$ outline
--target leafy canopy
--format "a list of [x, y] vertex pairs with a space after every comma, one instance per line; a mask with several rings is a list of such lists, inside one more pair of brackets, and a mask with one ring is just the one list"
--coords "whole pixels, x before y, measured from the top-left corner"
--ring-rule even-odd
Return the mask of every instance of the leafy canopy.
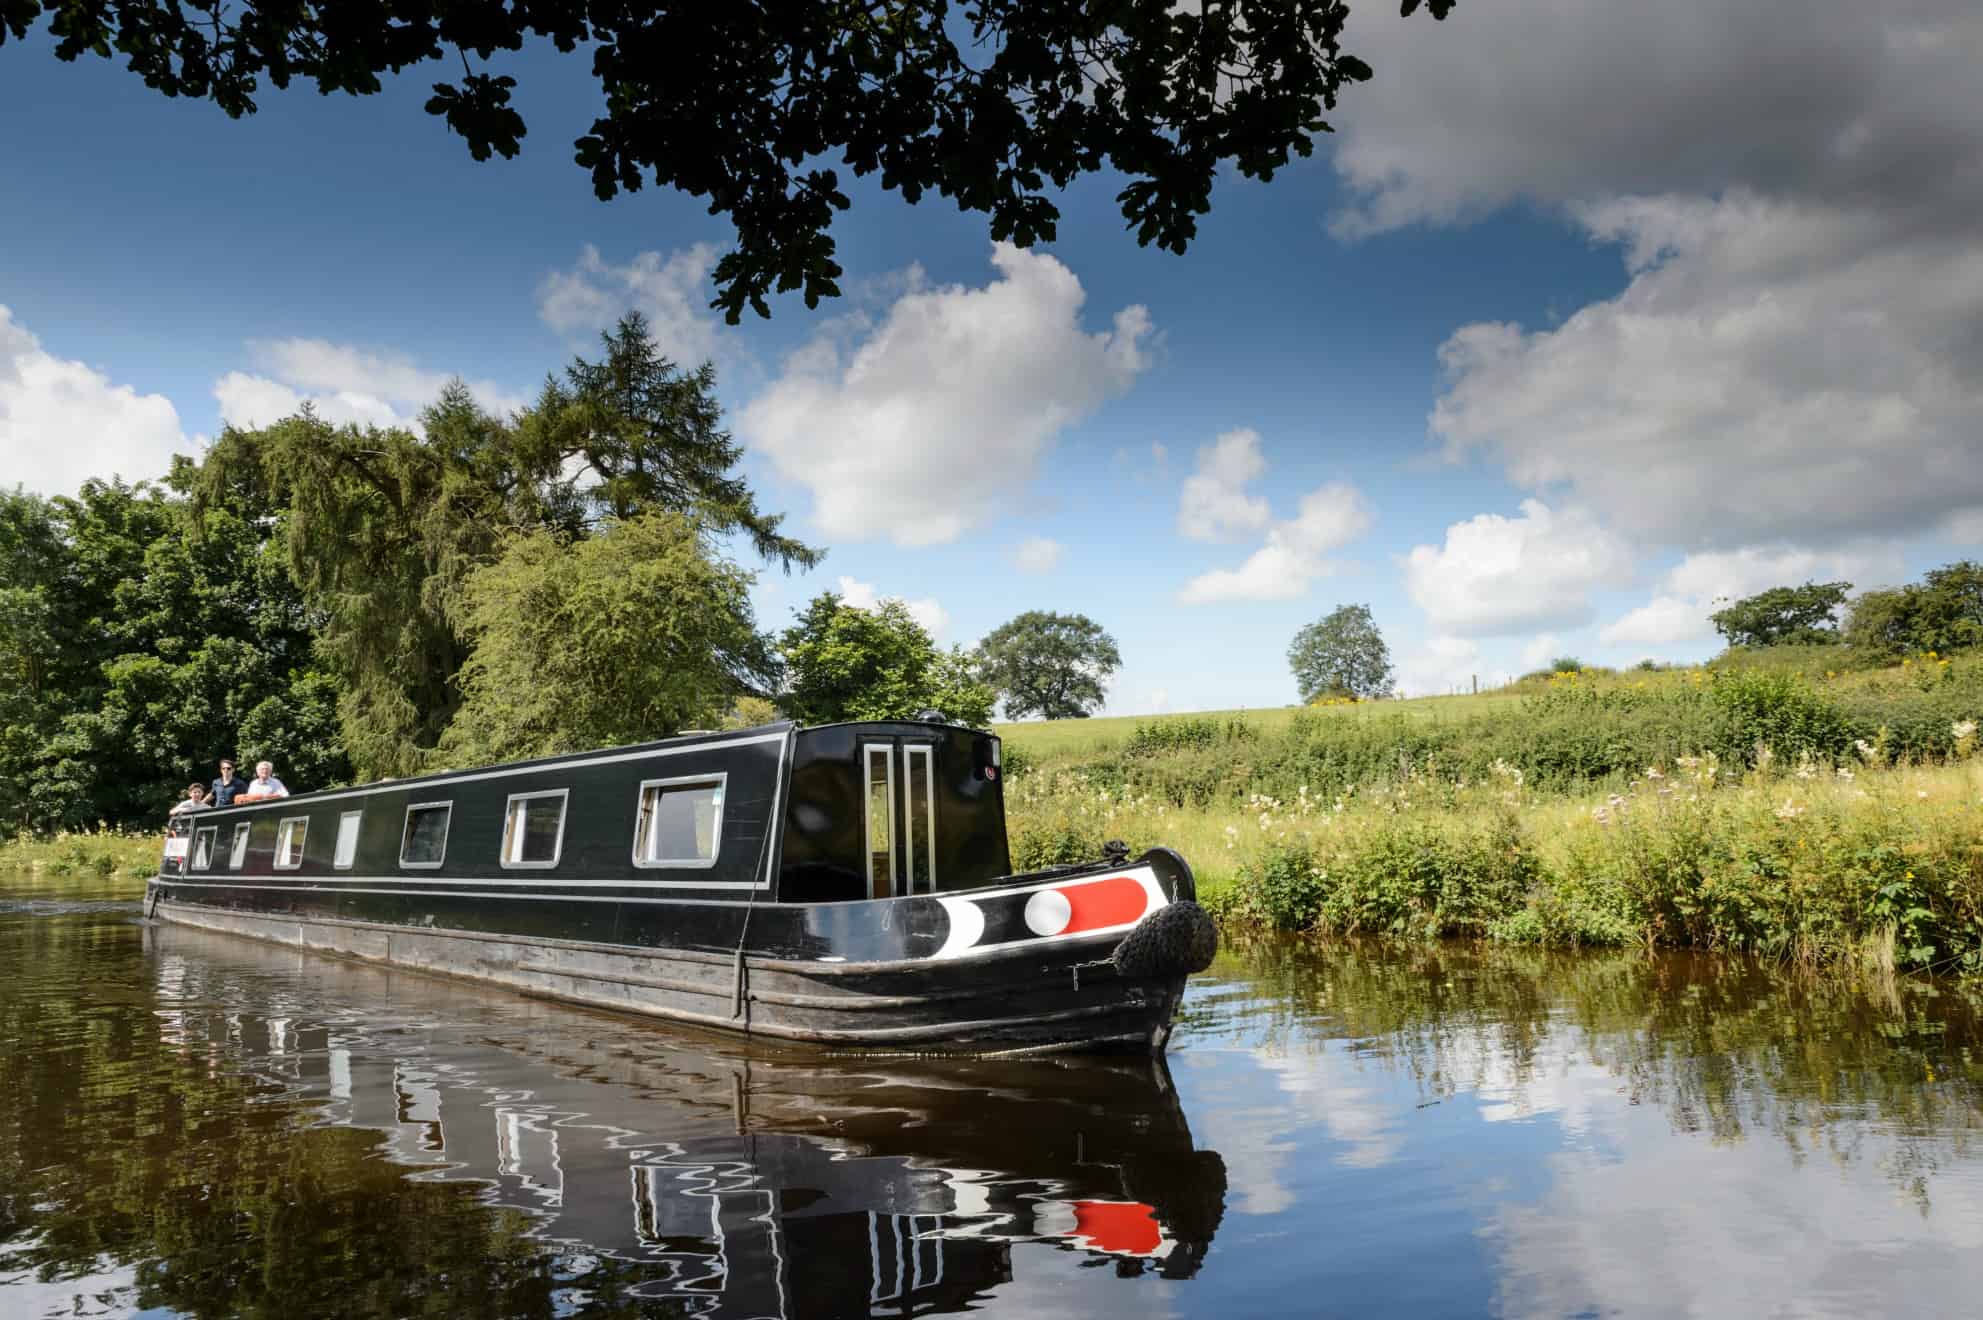
[[1853, 585], [1843, 581], [1820, 584], [1808, 582], [1798, 587], [1776, 587], [1736, 601], [1711, 615], [1710, 620], [1731, 646], [1764, 646], [1784, 644], [1830, 644], [1840, 640], [1836, 619]]
[[1377, 628], [1367, 604], [1345, 605], [1297, 633], [1287, 654], [1303, 702], [1329, 696], [1367, 698], [1383, 696], [1391, 690], [1393, 673], [1388, 647]]
[[776, 669], [767, 640], [756, 631], [748, 593], [755, 576], [709, 551], [705, 530], [687, 515], [653, 510], [572, 543], [544, 528], [512, 537], [499, 557], [469, 573], [457, 613], [473, 650], [459, 677], [465, 701], [442, 739], [443, 760], [454, 765], [487, 763], [667, 737], [689, 727], [713, 727], [738, 699], [773, 687]]
[[851, 720], [914, 719], [927, 710], [937, 711], [948, 721], [980, 728], [988, 723], [997, 693], [974, 677], [970, 659], [957, 649], [941, 651], [900, 600], [885, 600], [872, 610], [845, 604], [835, 592], [817, 595], [779, 639], [787, 684], [778, 702], [790, 718], [812, 725]]
[[1847, 642], [1878, 654], [1934, 651], [1945, 653], [1983, 645], [1983, 563], [1963, 559], [1926, 572], [1921, 583], [1864, 593], [1854, 601], [1844, 630]]
[[[515, 157], [528, 130], [512, 99], [516, 78], [487, 70], [492, 57], [537, 41], [589, 55], [604, 110], [573, 148], [601, 200], [652, 181], [702, 198], [736, 225], [737, 245], [716, 267], [717, 303], [734, 323], [746, 304], [767, 316], [766, 295], [800, 289], [809, 307], [839, 291], [831, 220], [851, 203], [833, 161], [915, 202], [931, 190], [989, 218], [992, 236], [1027, 246], [1056, 238], [1059, 212], [1050, 195], [1091, 173], [1122, 177], [1118, 207], [1140, 242], [1183, 252], [1223, 165], [1268, 180], [1294, 156], [1309, 157], [1344, 84], [1370, 78], [1371, 68], [1339, 45], [1349, 9], [1339, 0], [1251, 0], [1188, 6], [1153, 0], [1109, 5], [1020, 0], [823, 0], [818, 3], [608, 3], [604, 0], [399, 0], [391, 6], [302, 5], [259, 0], [0, 0], [0, 46], [47, 16], [58, 58], [114, 57], [163, 95], [210, 98], [234, 118], [255, 111], [263, 80], [281, 90], [300, 78], [324, 93], [377, 94], [386, 75], [438, 58], [461, 66], [461, 79], [436, 83], [425, 108], [464, 139], [473, 158]], [[1424, 0], [1426, 10], [1443, 20], [1455, 0]]]
[[760, 514], [746, 483], [730, 474], [742, 451], [721, 428], [711, 370], [682, 371], [654, 350], [641, 317], [629, 315], [604, 339], [602, 360], [575, 359], [561, 380], [548, 380], [536, 404], [507, 420], [489, 414], [456, 382], [421, 417], [423, 433], [330, 425], [308, 412], [259, 431], [223, 433], [198, 472], [201, 498], [244, 485], [280, 511], [290, 572], [307, 602], [322, 615], [316, 646], [342, 685], [340, 717], [352, 763], [366, 777], [417, 773], [462, 708], [461, 674], [472, 653], [464, 586], [475, 570], [499, 558], [508, 537], [546, 531], [572, 541], [586, 536], [605, 519], [629, 520], [654, 510], [691, 517], [703, 536], [743, 534], [768, 558], [809, 567], [821, 553], [779, 533], [780, 518]]
[[1028, 611], [1000, 626], [979, 642], [978, 676], [1001, 695], [1008, 720], [1037, 716], [1047, 719], [1087, 718], [1106, 700], [1106, 680], [1122, 665], [1116, 642], [1102, 627], [1084, 615]]
[[238, 488], [223, 491], [196, 516], [184, 491], [192, 466], [180, 459], [166, 488], [89, 480], [74, 497], [0, 496], [0, 690], [0, 816], [12, 824], [46, 827], [150, 820], [192, 780], [210, 778], [218, 755], [271, 756], [291, 783], [322, 786], [350, 775], [323, 674], [312, 660], [311, 615], [288, 577], [268, 507]]

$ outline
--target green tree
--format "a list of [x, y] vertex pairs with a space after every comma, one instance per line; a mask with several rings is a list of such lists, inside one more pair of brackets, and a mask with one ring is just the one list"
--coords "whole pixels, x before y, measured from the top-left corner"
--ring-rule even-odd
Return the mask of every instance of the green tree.
[[443, 760], [456, 765], [515, 759], [665, 737], [691, 727], [713, 727], [740, 697], [760, 695], [775, 685], [776, 667], [768, 641], [756, 631], [748, 593], [755, 576], [710, 551], [706, 528], [677, 511], [652, 510], [574, 542], [542, 529], [512, 536], [497, 559], [469, 573], [457, 612], [473, 651], [459, 676], [465, 701], [442, 741]]
[[1007, 719], [1022, 719], [1035, 714], [1046, 719], [1086, 718], [1102, 705], [1106, 696], [1106, 680], [1120, 667], [1121, 659], [1115, 640], [1097, 624], [1085, 616], [1029, 610], [989, 633], [978, 645], [978, 676], [1001, 695]]
[[1863, 593], [1853, 603], [1843, 632], [1847, 641], [1853, 646], [1889, 655], [1926, 651], [1950, 652], [1983, 645], [1983, 564], [1963, 559], [1926, 572], [1921, 583]]
[[1391, 690], [1393, 671], [1389, 652], [1367, 605], [1344, 605], [1297, 633], [1287, 654], [1303, 702], [1325, 696], [1378, 697]]
[[486, 413], [457, 381], [422, 416], [422, 432], [331, 426], [308, 412], [257, 432], [228, 431], [217, 441], [200, 473], [202, 493], [250, 484], [281, 511], [289, 571], [321, 618], [317, 650], [342, 687], [339, 720], [354, 767], [367, 777], [416, 773], [438, 745], [465, 700], [459, 676], [470, 655], [462, 610], [464, 585], [475, 570], [496, 560], [507, 537], [545, 531], [573, 541], [589, 536], [601, 518], [626, 520], [654, 510], [691, 517], [704, 535], [743, 534], [764, 554], [789, 566], [815, 564], [821, 553], [779, 533], [779, 519], [760, 514], [746, 484], [730, 474], [741, 452], [722, 429], [709, 369], [684, 373], [654, 352], [641, 318], [629, 315], [605, 340], [602, 360], [574, 359], [562, 381], [549, 380], [535, 406], [508, 420]]
[[[605, 110], [573, 148], [601, 200], [652, 181], [702, 198], [736, 225], [736, 247], [717, 265], [718, 303], [733, 322], [747, 303], [764, 316], [769, 292], [802, 290], [808, 306], [840, 292], [831, 221], [851, 204], [832, 159], [914, 203], [931, 190], [990, 218], [991, 236], [1029, 246], [1057, 235], [1056, 195], [1082, 176], [1101, 173], [1124, 180], [1116, 201], [1140, 242], [1183, 252], [1223, 170], [1268, 180], [1294, 156], [1308, 157], [1344, 84], [1370, 78], [1370, 67], [1340, 47], [1347, 7], [1338, 0], [1254, 0], [1241, 4], [1048, 4], [1033, 0], [984, 0], [960, 9], [943, 0], [839, 0], [810, 4], [600, 4], [585, 0], [400, 0], [388, 9], [200, 0], [10, 0], [0, 5], [0, 40], [21, 39], [45, 13], [58, 58], [114, 57], [163, 95], [210, 98], [232, 117], [254, 112], [263, 80], [279, 89], [303, 79], [323, 93], [377, 94], [384, 75], [439, 58], [462, 67], [461, 81], [437, 83], [425, 108], [462, 136], [475, 159], [516, 155], [527, 127], [510, 99], [517, 80], [470, 66], [533, 41], [585, 54]], [[1426, 10], [1443, 20], [1454, 0], [1426, 0]]]
[[1789, 644], [1831, 644], [1841, 640], [1836, 620], [1853, 586], [1849, 582], [1806, 583], [1798, 587], [1776, 587], [1736, 601], [1709, 616], [1711, 621], [1731, 647]]
[[871, 610], [845, 604], [835, 592], [816, 596], [779, 641], [787, 683], [778, 702], [790, 717], [808, 725], [850, 720], [910, 719], [932, 709], [950, 722], [978, 727], [987, 725], [997, 694], [974, 676], [972, 660], [959, 650], [941, 651], [900, 600], [887, 600]]

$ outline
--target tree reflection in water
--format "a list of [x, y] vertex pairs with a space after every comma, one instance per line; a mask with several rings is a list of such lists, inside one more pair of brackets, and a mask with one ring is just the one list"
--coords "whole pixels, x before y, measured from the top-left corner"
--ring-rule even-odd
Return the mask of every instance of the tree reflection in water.
[[1983, 995], [1976, 987], [1909, 977], [1849, 978], [1698, 955], [1615, 953], [1558, 954], [1481, 946], [1389, 947], [1261, 939], [1232, 941], [1211, 972], [1229, 991], [1206, 990], [1187, 999], [1179, 1027], [1188, 1040], [1240, 1039], [1268, 1051], [1332, 1042], [1410, 1075], [1426, 1103], [1464, 1094], [1492, 1096], [1519, 1112], [1532, 1107], [1567, 1061], [1594, 1065], [1613, 1075], [1629, 1103], [1658, 1106], [1674, 1130], [1729, 1144], [1763, 1132], [1798, 1152], [1847, 1161], [1859, 1156], [1869, 1129], [1882, 1132], [1881, 1157], [1895, 1184], [1927, 1208], [1931, 1174], [1947, 1162], [1973, 1158], [1983, 1123]]

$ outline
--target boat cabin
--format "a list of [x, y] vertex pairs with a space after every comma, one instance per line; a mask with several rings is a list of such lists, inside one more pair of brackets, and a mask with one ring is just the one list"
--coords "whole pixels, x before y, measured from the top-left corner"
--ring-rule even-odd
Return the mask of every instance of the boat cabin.
[[604, 900], [670, 891], [675, 897], [809, 903], [933, 894], [983, 885], [1010, 874], [997, 737], [977, 730], [904, 720], [800, 728], [789, 723], [312, 793], [174, 817], [160, 880], [189, 889], [279, 889], [388, 894], [461, 894], [463, 886], [516, 898], [536, 892]]

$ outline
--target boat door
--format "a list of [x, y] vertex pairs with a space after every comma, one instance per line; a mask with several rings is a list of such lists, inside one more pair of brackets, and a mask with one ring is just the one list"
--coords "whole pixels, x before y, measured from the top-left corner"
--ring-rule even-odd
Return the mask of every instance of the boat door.
[[862, 752], [868, 896], [878, 898], [933, 893], [936, 882], [935, 741], [903, 737], [863, 741]]

